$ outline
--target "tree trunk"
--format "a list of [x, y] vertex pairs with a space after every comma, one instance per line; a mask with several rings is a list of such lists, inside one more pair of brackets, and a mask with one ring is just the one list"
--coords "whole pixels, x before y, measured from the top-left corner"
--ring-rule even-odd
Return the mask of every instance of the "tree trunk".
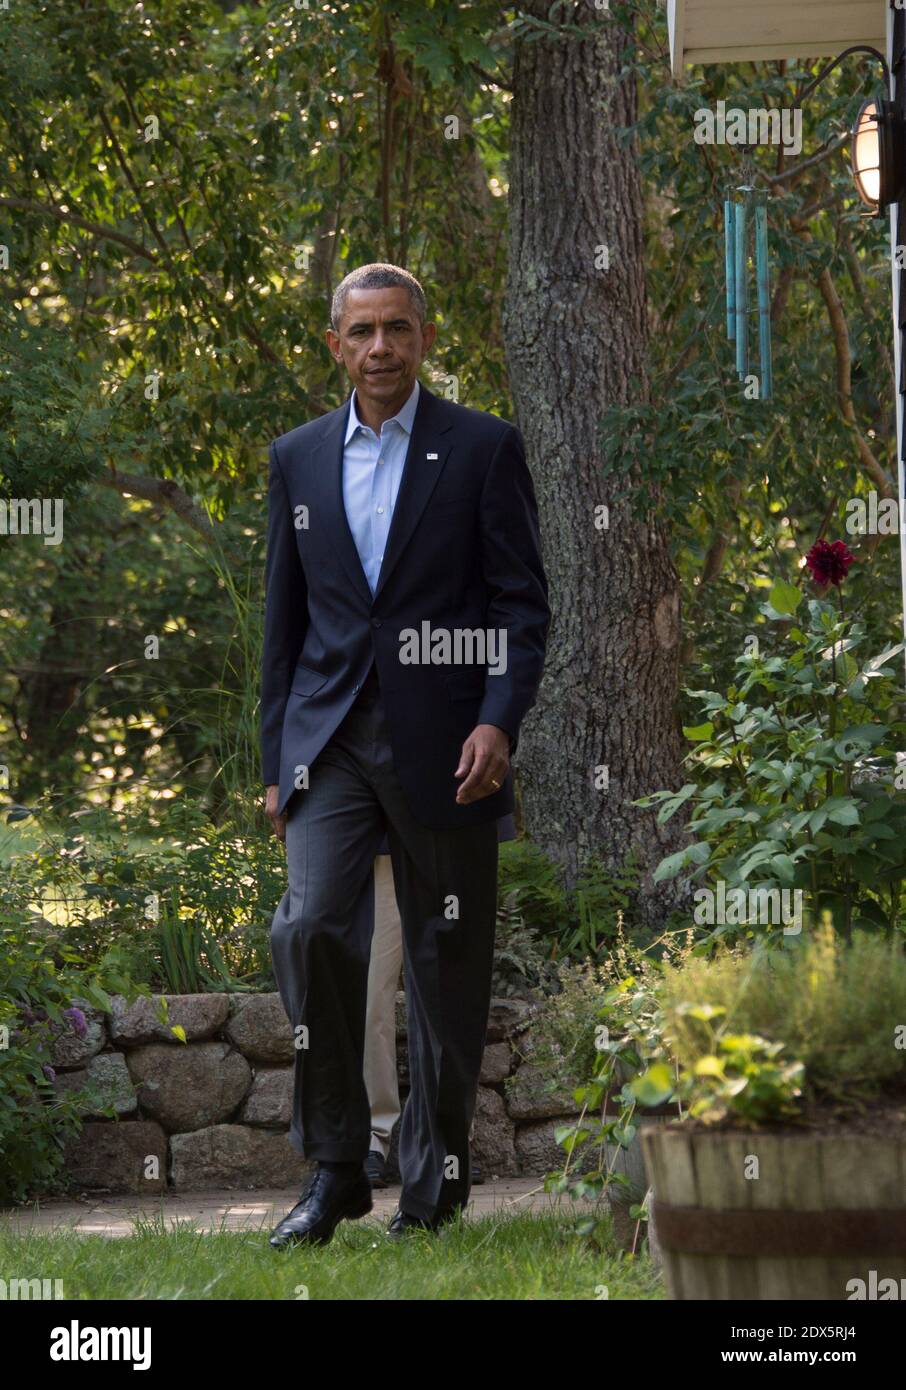
[[[634, 850], [644, 874], [640, 907], [653, 921], [678, 890], [655, 891], [649, 871], [678, 844], [680, 826], [657, 827], [654, 815], [627, 803], [656, 789], [679, 786], [681, 742], [675, 707], [679, 664], [679, 585], [664, 520], [655, 512], [639, 520], [628, 502], [616, 503], [617, 487], [600, 473], [599, 421], [605, 407], [647, 399], [648, 328], [643, 255], [641, 184], [632, 150], [618, 143], [615, 131], [636, 121], [636, 87], [618, 76], [629, 38], [614, 18], [588, 1], [556, 9], [559, 24], [581, 26], [584, 31], [516, 41], [510, 164], [510, 249], [505, 324], [511, 390], [535, 480], [554, 615], [540, 699], [523, 726], [518, 756], [524, 821], [530, 836], [566, 868], [568, 882], [595, 856], [616, 869]], [[596, 507], [609, 507], [609, 530], [595, 529]], [[523, 11], [547, 19], [549, 4], [533, 0]], [[608, 247], [610, 269], [595, 268], [601, 246]]]

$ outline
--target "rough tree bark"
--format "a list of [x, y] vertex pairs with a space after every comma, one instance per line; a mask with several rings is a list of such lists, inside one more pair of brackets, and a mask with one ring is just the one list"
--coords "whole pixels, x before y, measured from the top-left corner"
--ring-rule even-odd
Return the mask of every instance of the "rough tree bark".
[[[618, 77], [628, 35], [607, 12], [588, 1], [549, 8], [547, 0], [530, 0], [522, 12], [559, 24], [560, 34], [516, 39], [510, 163], [510, 248], [505, 324], [511, 390], [536, 484], [554, 615], [541, 696], [522, 729], [518, 756], [524, 821], [531, 836], [566, 868], [569, 881], [594, 856], [617, 868], [634, 849], [645, 872], [640, 907], [654, 921], [678, 890], [656, 890], [649, 874], [660, 858], [682, 843], [680, 825], [658, 828], [653, 815], [627, 804], [650, 791], [681, 785], [681, 739], [676, 712], [680, 643], [679, 588], [665, 524], [657, 509], [641, 521], [600, 471], [599, 420], [606, 406], [647, 398], [648, 327], [643, 252], [641, 183], [632, 150], [618, 142], [616, 131], [636, 121], [636, 88]], [[609, 506], [609, 530], [595, 529], [595, 507]], [[596, 247], [608, 247], [610, 270], [596, 268]], [[607, 767], [608, 789], [595, 790], [595, 768]]]

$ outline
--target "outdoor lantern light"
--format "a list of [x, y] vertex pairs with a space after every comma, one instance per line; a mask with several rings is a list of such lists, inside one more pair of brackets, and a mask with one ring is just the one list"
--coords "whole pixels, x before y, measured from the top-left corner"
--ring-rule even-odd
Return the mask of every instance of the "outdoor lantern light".
[[852, 131], [851, 157], [853, 174], [859, 195], [868, 208], [878, 215], [890, 204], [899, 200], [904, 188], [904, 162], [903, 117], [895, 110], [893, 102], [875, 99], [871, 99], [862, 105]]
[[[906, 116], [897, 110], [893, 102], [880, 95], [863, 103], [852, 131], [851, 148], [852, 171], [857, 190], [864, 204], [877, 216], [902, 196], [906, 183], [904, 127]], [[890, 91], [890, 74], [885, 56], [870, 45], [852, 45], [830, 61], [797, 97], [800, 106], [844, 59], [855, 53], [867, 54], [878, 60], [884, 75], [883, 94]]]

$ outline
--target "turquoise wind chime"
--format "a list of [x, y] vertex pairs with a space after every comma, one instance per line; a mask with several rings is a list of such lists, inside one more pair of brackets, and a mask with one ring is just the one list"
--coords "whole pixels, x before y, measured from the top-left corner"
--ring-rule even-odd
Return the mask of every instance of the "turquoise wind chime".
[[766, 195], [760, 193], [748, 182], [744, 182], [734, 190], [744, 196], [741, 202], [728, 197], [724, 202], [724, 224], [727, 333], [736, 350], [736, 372], [741, 381], [750, 376], [749, 329], [750, 310], [748, 277], [750, 230], [754, 225], [754, 253], [755, 257], [759, 352], [758, 399], [772, 399], [772, 368]]

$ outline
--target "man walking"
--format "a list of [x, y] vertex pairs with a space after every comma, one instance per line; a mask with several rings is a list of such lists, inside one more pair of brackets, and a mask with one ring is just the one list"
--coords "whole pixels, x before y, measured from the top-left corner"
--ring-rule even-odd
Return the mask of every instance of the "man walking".
[[289, 885], [273, 919], [271, 942], [275, 976], [297, 1042], [291, 1144], [319, 1165], [309, 1190], [273, 1231], [272, 1246], [329, 1240], [339, 1220], [366, 1215], [373, 1203], [364, 1167], [372, 1125], [363, 1072], [373, 861], [386, 831], [402, 920], [411, 1087], [400, 1130], [401, 1199], [388, 1234], [438, 1227], [466, 1205], [470, 1191], [469, 1138], [489, 1010], [496, 904], [497, 820], [514, 807], [510, 763], [522, 719], [537, 697], [550, 618], [532, 483], [518, 430], [496, 417], [445, 401], [417, 382], [418, 367], [436, 339], [421, 287], [406, 270], [378, 263], [350, 273], [334, 292], [328, 345], [355, 388], [345, 405], [276, 439], [271, 445], [261, 713], [262, 757], [268, 814], [286, 846]]

